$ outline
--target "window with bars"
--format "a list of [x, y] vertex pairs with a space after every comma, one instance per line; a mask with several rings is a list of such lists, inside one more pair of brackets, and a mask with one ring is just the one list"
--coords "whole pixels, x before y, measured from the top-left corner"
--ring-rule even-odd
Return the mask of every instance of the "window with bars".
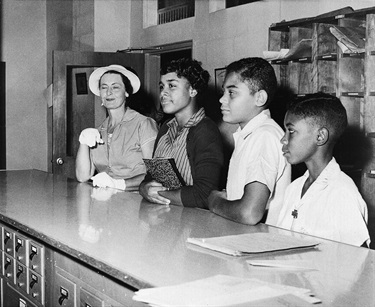
[[195, 0], [158, 0], [158, 24], [163, 24], [183, 19], [195, 16], [194, 15], [195, 5]]
[[226, 8], [234, 7], [237, 6], [250, 3], [255, 2], [260, 0], [226, 0]]

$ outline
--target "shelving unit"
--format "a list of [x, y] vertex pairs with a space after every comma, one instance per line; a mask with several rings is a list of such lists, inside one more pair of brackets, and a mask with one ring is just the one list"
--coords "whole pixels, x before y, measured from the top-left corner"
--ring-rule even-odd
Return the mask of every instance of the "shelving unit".
[[[369, 229], [373, 242], [371, 247], [375, 247], [375, 94], [375, 7], [368, 8], [354, 11], [350, 6], [336, 11], [314, 17], [272, 24], [269, 29], [269, 51], [278, 51], [283, 48], [291, 49], [303, 40], [311, 40], [311, 56], [295, 57], [291, 59], [271, 61], [276, 72], [280, 85], [287, 88], [297, 95], [303, 95], [320, 91], [335, 95], [340, 98], [347, 111], [349, 126], [345, 135], [336, 147], [335, 156], [344, 171], [353, 178], [367, 203], [369, 211]], [[337, 38], [329, 31], [332, 25], [355, 28], [361, 27], [365, 28], [365, 51], [358, 53], [343, 53], [337, 44]]]

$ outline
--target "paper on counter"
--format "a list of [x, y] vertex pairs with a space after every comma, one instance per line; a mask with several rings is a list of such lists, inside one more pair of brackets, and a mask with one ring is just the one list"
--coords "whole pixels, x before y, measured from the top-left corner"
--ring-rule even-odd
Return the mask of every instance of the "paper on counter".
[[235, 235], [207, 238], [188, 238], [186, 242], [193, 244], [209, 249], [235, 256], [239, 256], [269, 252], [314, 247], [320, 243], [316, 240], [299, 238], [292, 236], [283, 235], [275, 233], [250, 233], [246, 234]]
[[311, 261], [301, 260], [246, 260], [246, 261], [249, 265], [263, 267], [268, 267], [286, 269], [308, 270], [315, 270]]
[[[307, 306], [311, 303], [319, 300], [311, 297], [310, 290], [265, 282], [255, 279], [249, 279], [223, 275], [217, 275], [208, 278], [186, 283], [180, 285], [138, 290], [133, 297], [133, 300], [144, 302], [156, 306], [178, 306], [191, 307], [195, 306], [216, 307], [240, 305], [253, 302], [278, 302], [274, 306]], [[253, 306], [249, 304], [246, 306]]]

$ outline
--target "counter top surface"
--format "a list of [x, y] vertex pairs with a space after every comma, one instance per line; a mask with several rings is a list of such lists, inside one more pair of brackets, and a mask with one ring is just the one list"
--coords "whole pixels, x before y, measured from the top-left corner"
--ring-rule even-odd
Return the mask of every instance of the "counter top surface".
[[[320, 239], [321, 243], [318, 248], [301, 251], [270, 253], [256, 256], [234, 257], [202, 249], [185, 242], [190, 237], [208, 237], [257, 232], [279, 233], [293, 236], [298, 234], [262, 224], [255, 226], [242, 225], [222, 218], [205, 210], [172, 206], [168, 207], [150, 204], [137, 194], [109, 189], [93, 188], [90, 183], [79, 183], [70, 179], [35, 170], [24, 171], [0, 171], [0, 220], [25, 232], [58, 250], [69, 254], [137, 289], [146, 287], [172, 285], [220, 274], [256, 278], [267, 281], [311, 289], [323, 302], [323, 306], [375, 306], [375, 272], [374, 267], [375, 251]], [[269, 259], [308, 260], [313, 265], [313, 270], [292, 270], [252, 267], [245, 262], [249, 259]]]

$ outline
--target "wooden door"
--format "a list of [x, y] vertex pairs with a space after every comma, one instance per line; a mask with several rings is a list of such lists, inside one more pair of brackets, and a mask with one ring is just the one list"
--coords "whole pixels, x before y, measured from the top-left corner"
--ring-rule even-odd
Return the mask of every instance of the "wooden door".
[[[58, 174], [62, 174], [75, 179], [75, 156], [79, 145], [78, 140], [79, 133], [85, 128], [90, 127], [96, 127], [105, 116], [100, 106], [99, 98], [93, 95], [88, 88], [88, 79], [90, 74], [96, 67], [105, 66], [112, 64], [118, 64], [126, 67], [130, 67], [136, 71], [141, 81], [141, 90], [143, 91], [150, 85], [144, 84], [144, 80], [154, 80], [149, 77], [145, 78], [145, 54], [84, 52], [54, 51], [53, 56], [53, 91], [52, 156], [52, 172]], [[155, 69], [151, 69], [156, 65], [148, 65], [147, 76], [152, 75], [159, 75], [159, 71]], [[156, 88], [153, 84], [152, 88]]]

